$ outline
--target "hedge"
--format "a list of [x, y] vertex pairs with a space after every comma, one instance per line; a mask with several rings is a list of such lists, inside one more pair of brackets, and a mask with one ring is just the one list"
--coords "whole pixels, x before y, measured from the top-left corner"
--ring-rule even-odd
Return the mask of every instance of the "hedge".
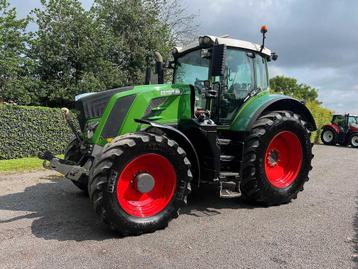
[[32, 107], [0, 104], [0, 159], [9, 159], [36, 156], [39, 151], [48, 150], [55, 154], [62, 154], [65, 148], [72, 135], [72, 134], [64, 120], [60, 108]]
[[326, 108], [321, 106], [319, 103], [315, 102], [307, 102], [306, 106], [308, 107], [312, 114], [315, 120], [317, 127], [317, 131], [313, 132], [312, 137], [311, 135], [312, 142], [317, 143], [321, 143], [320, 139], [321, 131], [323, 125], [328, 124], [331, 120], [332, 115], [332, 111]]
[[[10, 159], [34, 156], [40, 151], [48, 150], [55, 154], [62, 154], [72, 135], [72, 133], [65, 122], [59, 108], [34, 107], [26, 106], [20, 106], [0, 104], [0, 160], [5, 159]], [[319, 143], [321, 127], [326, 123], [330, 122], [331, 118], [332, 112], [315, 102], [308, 102], [307, 106], [312, 113], [316, 121], [318, 131], [313, 133], [312, 138], [312, 142]]]

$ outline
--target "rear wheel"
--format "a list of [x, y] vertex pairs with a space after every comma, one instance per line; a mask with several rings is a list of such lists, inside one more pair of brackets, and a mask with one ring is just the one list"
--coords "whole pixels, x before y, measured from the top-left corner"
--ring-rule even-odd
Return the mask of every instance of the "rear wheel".
[[243, 194], [248, 200], [262, 203], [266, 205], [276, 205], [286, 203], [297, 197], [297, 193], [303, 189], [303, 185], [308, 179], [309, 170], [311, 170], [311, 165], [312, 153], [310, 139], [306, 124], [299, 115], [286, 111], [275, 111], [259, 118], [254, 125], [250, 134], [245, 141], [246, 148], [244, 153], [245, 163], [243, 169], [243, 177], [241, 185], [241, 190]]
[[171, 219], [177, 217], [180, 208], [186, 204], [188, 195], [190, 191], [190, 183], [192, 176], [190, 169], [190, 163], [183, 149], [175, 142], [164, 136], [145, 133], [135, 133], [118, 137], [105, 146], [104, 150], [92, 169], [90, 175], [89, 194], [95, 210], [100, 216], [104, 223], [108, 224], [110, 228], [119, 232], [124, 235], [137, 234], [154, 231], [166, 227]]
[[350, 142], [351, 147], [356, 148], [358, 148], [358, 134], [356, 133], [354, 134], [352, 134], [349, 139], [349, 144]]
[[335, 132], [333, 130], [329, 129], [324, 129], [321, 134], [321, 141], [326, 145], [336, 145], [337, 143], [337, 136]]
[[[80, 149], [80, 145], [77, 139], [75, 138], [71, 140], [71, 141], [67, 147], [64, 154], [64, 159], [68, 161], [70, 161], [76, 163], [76, 164], [80, 162], [83, 156]], [[75, 186], [76, 186], [81, 190], [87, 193], [88, 189], [88, 176], [81, 176], [81, 178], [77, 181], [71, 180]]]

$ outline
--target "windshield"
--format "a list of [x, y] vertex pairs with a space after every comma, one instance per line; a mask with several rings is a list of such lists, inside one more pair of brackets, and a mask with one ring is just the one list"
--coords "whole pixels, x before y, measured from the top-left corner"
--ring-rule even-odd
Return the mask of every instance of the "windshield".
[[205, 108], [205, 93], [203, 92], [204, 86], [204, 81], [208, 80], [209, 76], [209, 59], [201, 57], [201, 50], [197, 50], [186, 54], [183, 56], [177, 59], [177, 61], [174, 78], [174, 83], [190, 84], [195, 86], [195, 110], [199, 108]]
[[352, 116], [350, 116], [349, 119], [349, 125], [357, 125], [358, 123], [358, 117]]
[[175, 83], [192, 84], [190, 85], [202, 84], [204, 80], [208, 80], [209, 70], [209, 59], [201, 57], [201, 50], [197, 50], [192, 52], [188, 53], [181, 57], [177, 59], [177, 63], [175, 72], [174, 81]]

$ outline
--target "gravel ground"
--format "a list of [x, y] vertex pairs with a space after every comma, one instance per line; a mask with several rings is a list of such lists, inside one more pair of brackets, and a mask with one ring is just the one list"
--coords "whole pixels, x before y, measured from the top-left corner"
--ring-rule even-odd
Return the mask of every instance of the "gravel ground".
[[225, 200], [217, 198], [215, 192], [208, 190], [190, 199], [190, 205], [184, 209], [180, 217], [170, 223], [167, 229], [150, 234], [134, 237], [120, 238], [100, 224], [90, 205], [87, 197], [56, 173], [44, 171], [15, 175], [0, 175], [0, 268], [358, 268], [358, 218], [357, 207], [358, 173], [358, 150], [350, 148], [315, 146], [314, 169], [303, 193], [299, 194], [298, 199], [287, 205], [269, 208], [253, 207], [240, 200]]

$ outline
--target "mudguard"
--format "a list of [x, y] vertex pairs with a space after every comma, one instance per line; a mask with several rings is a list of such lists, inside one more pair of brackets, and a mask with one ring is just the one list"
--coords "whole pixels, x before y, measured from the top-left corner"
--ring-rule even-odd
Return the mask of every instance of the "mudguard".
[[261, 115], [267, 111], [284, 110], [288, 110], [300, 115], [308, 124], [308, 130], [313, 131], [318, 130], [314, 119], [311, 113], [307, 107], [296, 99], [287, 96], [275, 94], [270, 94], [265, 91], [248, 100], [242, 107], [237, 114], [234, 119], [230, 126], [230, 130], [235, 131], [247, 132], [251, 130], [252, 127], [255, 122]]
[[169, 138], [173, 139], [182, 147], [183, 147], [187, 154], [191, 162], [194, 172], [194, 177], [197, 178], [199, 185], [200, 179], [200, 165], [199, 158], [194, 146], [193, 145], [186, 135], [177, 129], [169, 125], [164, 125], [154, 122], [148, 120], [140, 119], [135, 119], [135, 122], [143, 124], [146, 124], [159, 129], [163, 131]]
[[328, 124], [326, 125], [325, 125], [321, 128], [323, 129], [321, 130], [330, 129], [336, 133], [337, 134], [339, 134], [341, 130], [342, 129], [338, 128], [340, 127], [334, 124]]

